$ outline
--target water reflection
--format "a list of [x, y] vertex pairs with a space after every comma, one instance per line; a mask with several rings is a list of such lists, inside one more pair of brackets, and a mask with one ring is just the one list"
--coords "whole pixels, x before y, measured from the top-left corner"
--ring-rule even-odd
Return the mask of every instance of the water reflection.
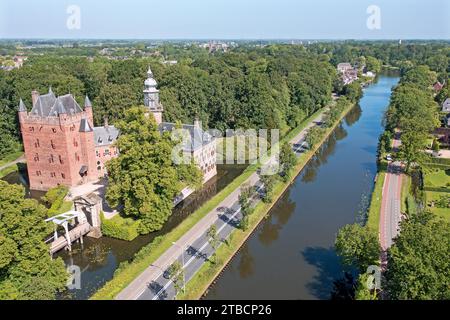
[[344, 139], [347, 135], [347, 132], [344, 127], [340, 123], [330, 135], [329, 137], [318, 150], [303, 171], [301, 181], [305, 183], [309, 183], [314, 181], [317, 173], [317, 169], [321, 166], [327, 163], [327, 159], [334, 154], [336, 147], [337, 141]]
[[392, 87], [398, 82], [398, 77], [381, 76], [377, 83], [365, 89], [359, 106], [354, 107], [307, 165], [301, 174], [278, 201], [267, 217], [250, 237], [246, 244], [230, 262], [216, 283], [209, 290], [206, 299], [329, 299], [333, 286], [333, 282], [343, 276], [342, 267], [333, 247], [337, 231], [344, 225], [358, 220], [367, 207], [376, 171], [376, 149], [378, 138], [382, 131], [382, 115], [388, 104]]

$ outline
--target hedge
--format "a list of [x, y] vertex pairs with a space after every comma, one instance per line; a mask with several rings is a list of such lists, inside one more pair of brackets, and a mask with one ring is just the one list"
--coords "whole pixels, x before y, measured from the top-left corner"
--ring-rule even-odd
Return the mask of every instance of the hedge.
[[105, 219], [103, 213], [101, 214], [102, 224], [101, 229], [103, 235], [123, 240], [130, 241], [136, 238], [139, 234], [138, 229], [139, 225], [139, 221], [134, 220], [131, 218], [124, 218], [118, 215], [110, 219]]
[[50, 217], [70, 211], [72, 208], [73, 203], [69, 201], [64, 200], [68, 192], [68, 188], [64, 186], [59, 186], [49, 189], [47, 192], [42, 198], [43, 201], [47, 203], [50, 207], [48, 210], [47, 215]]

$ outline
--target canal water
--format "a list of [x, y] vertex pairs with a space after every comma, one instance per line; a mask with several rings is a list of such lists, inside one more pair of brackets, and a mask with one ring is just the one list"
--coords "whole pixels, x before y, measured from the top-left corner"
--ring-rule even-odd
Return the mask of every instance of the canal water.
[[333, 285], [333, 281], [343, 276], [343, 269], [333, 246], [338, 229], [347, 224], [359, 221], [364, 218], [369, 202], [377, 169], [376, 164], [376, 155], [378, 139], [383, 130], [382, 122], [383, 114], [389, 102], [392, 87], [400, 80], [396, 76], [382, 75], [375, 82], [365, 89], [360, 104], [353, 108], [290, 187], [272, 209], [267, 219], [260, 224], [207, 293], [206, 299], [329, 299]]

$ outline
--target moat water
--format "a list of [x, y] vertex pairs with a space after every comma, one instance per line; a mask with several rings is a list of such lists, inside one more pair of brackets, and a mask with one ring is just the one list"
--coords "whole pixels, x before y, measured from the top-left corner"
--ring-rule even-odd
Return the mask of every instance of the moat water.
[[334, 280], [343, 277], [343, 269], [333, 246], [338, 229], [345, 225], [365, 218], [365, 213], [369, 203], [377, 170], [376, 163], [376, 155], [378, 139], [383, 130], [382, 121], [384, 112], [389, 103], [392, 88], [399, 80], [398, 76], [381, 75], [376, 81], [364, 90], [364, 95], [359, 104], [352, 109], [318, 152], [272, 209], [267, 219], [262, 222], [235, 256], [213, 286], [208, 291], [205, 299], [329, 299]]
[[[160, 236], [170, 231], [177, 226], [187, 217], [226, 186], [244, 171], [247, 165], [218, 165], [218, 174], [206, 183], [201, 190], [193, 194], [175, 207], [171, 216], [162, 229], [147, 235], [138, 237], [132, 241], [124, 241], [107, 237], [103, 237], [99, 239], [84, 237], [84, 241], [83, 246], [76, 242], [72, 247], [72, 252], [61, 251], [54, 256], [61, 257], [68, 266], [77, 265], [81, 271], [81, 289], [67, 290], [57, 297], [60, 299], [87, 299], [113, 277], [115, 271], [121, 262], [128, 261], [144, 246], [150, 243], [155, 237]], [[34, 191], [29, 191], [26, 173], [13, 172], [2, 179], [8, 182], [21, 184], [25, 185], [27, 197], [33, 198], [39, 201], [46, 192]]]

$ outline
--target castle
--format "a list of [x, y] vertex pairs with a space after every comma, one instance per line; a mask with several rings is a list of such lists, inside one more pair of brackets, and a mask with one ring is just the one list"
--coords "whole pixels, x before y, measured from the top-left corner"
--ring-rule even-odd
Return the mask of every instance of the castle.
[[[104, 126], [94, 127], [92, 104], [86, 95], [83, 108], [79, 105], [71, 94], [56, 97], [50, 88], [47, 94], [41, 95], [36, 91], [32, 91], [32, 108], [29, 113], [21, 98], [18, 108], [18, 114], [27, 165], [30, 189], [35, 190], [46, 190], [59, 185], [64, 185], [70, 187], [96, 181], [107, 175], [105, 164], [110, 159], [118, 156], [119, 152], [114, 144], [119, 135], [119, 130], [105, 121]], [[217, 174], [216, 163], [216, 140], [203, 130], [197, 120], [193, 125], [183, 124], [182, 126], [191, 136], [190, 143], [183, 145], [183, 152], [191, 155], [203, 173], [205, 182]], [[149, 67], [148, 76], [144, 83], [144, 102], [147, 116], [153, 115], [159, 127], [160, 132], [171, 131], [176, 127], [174, 123], [162, 122], [163, 107], [159, 100], [159, 91], [151, 70]], [[193, 191], [183, 190], [182, 199]]]

